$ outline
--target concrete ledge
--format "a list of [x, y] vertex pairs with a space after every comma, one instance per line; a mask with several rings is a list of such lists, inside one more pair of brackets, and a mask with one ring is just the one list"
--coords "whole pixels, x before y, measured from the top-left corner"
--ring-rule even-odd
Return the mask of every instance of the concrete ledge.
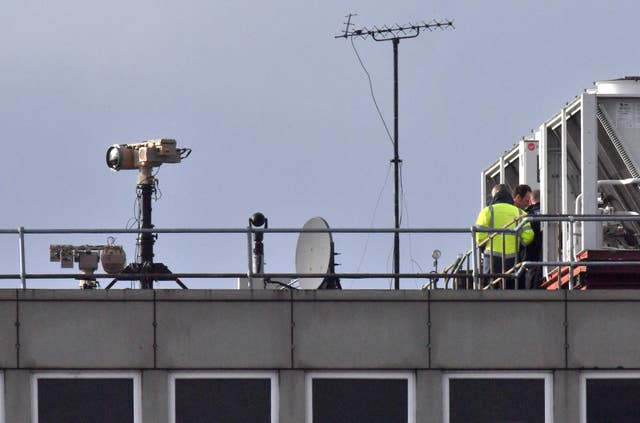
[[20, 367], [74, 369], [97, 368], [153, 368], [153, 303], [121, 301], [114, 302], [72, 301], [20, 301]]
[[428, 364], [428, 302], [391, 302], [341, 301], [339, 302], [295, 302], [293, 315], [294, 323], [294, 368], [320, 368], [355, 369], [377, 368], [390, 369], [426, 368]]
[[431, 368], [476, 369], [500, 369], [527, 368], [531, 369], [560, 368], [565, 366], [564, 343], [564, 302], [474, 301], [470, 302], [431, 302]]
[[290, 354], [291, 307], [289, 302], [278, 301], [264, 302], [244, 301], [214, 302], [210, 301], [200, 302], [167, 301], [157, 303], [156, 309], [157, 321], [157, 366], [161, 368], [187, 369], [198, 368], [236, 368], [241, 369], [290, 368]]

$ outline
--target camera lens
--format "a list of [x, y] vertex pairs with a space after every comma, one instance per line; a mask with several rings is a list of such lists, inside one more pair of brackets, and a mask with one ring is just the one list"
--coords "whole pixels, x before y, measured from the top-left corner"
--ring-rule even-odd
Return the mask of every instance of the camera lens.
[[111, 146], [107, 151], [106, 159], [108, 167], [114, 170], [119, 170], [121, 163], [120, 150], [119, 146]]

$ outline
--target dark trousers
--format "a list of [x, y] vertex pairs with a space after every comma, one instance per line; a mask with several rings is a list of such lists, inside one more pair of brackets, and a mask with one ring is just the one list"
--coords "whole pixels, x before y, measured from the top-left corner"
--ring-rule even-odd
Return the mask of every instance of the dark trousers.
[[[485, 253], [483, 259], [483, 268], [482, 270], [484, 275], [492, 274], [505, 273], [515, 265], [515, 257], [507, 258], [504, 259], [504, 270], [503, 267], [503, 257], [499, 254], [490, 255]], [[511, 277], [506, 277], [505, 280], [506, 284], [505, 285], [506, 289], [514, 289], [515, 285], [514, 279]], [[498, 277], [486, 276], [482, 279], [485, 286], [491, 283], [491, 282]], [[497, 284], [492, 286], [497, 289], [502, 287], [502, 284]]]

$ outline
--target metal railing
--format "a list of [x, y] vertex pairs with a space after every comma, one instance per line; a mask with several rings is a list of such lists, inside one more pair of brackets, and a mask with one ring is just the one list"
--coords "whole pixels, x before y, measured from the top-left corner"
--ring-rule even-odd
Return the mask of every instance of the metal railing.
[[[365, 279], [414, 278], [426, 281], [422, 289], [429, 289], [437, 286], [436, 282], [443, 279], [445, 289], [485, 289], [499, 285], [504, 286], [504, 281], [521, 276], [526, 269], [534, 266], [557, 267], [569, 269], [569, 289], [573, 289], [575, 285], [573, 270], [579, 266], [640, 266], [640, 261], [631, 260], [617, 261], [580, 261], [574, 259], [573, 242], [569, 243], [571, 260], [540, 261], [536, 262], [517, 260], [513, 268], [483, 275], [480, 261], [482, 244], [476, 243], [476, 234], [480, 232], [489, 232], [489, 238], [502, 234], [502, 243], [508, 235], [518, 237], [524, 225], [534, 221], [560, 223], [569, 222], [569, 238], [574, 239], [573, 223], [580, 222], [619, 221], [629, 221], [640, 222], [640, 216], [594, 215], [528, 215], [523, 217], [515, 228], [499, 228], [491, 229], [474, 227], [468, 228], [347, 228], [317, 229], [285, 228], [174, 228], [128, 229], [99, 228], [85, 229], [30, 229], [22, 227], [15, 229], [0, 229], [0, 235], [15, 235], [18, 239], [19, 263], [19, 273], [0, 274], [0, 280], [20, 280], [20, 288], [27, 289], [27, 281], [34, 279], [83, 279], [88, 276], [83, 273], [29, 273], [27, 269], [26, 256], [26, 238], [31, 235], [72, 234], [138, 234], [142, 233], [165, 234], [240, 234], [246, 236], [247, 272], [194, 272], [171, 273], [171, 277], [179, 278], [206, 279], [240, 278], [263, 279], [291, 278], [296, 279], [323, 277], [327, 274], [301, 273], [254, 273], [252, 250], [255, 234], [260, 233], [286, 234], [315, 233], [348, 234], [433, 234], [441, 235], [462, 234], [471, 235], [471, 248], [462, 254], [441, 272], [384, 273], [386, 272], [331, 273], [331, 276], [342, 279]], [[137, 280], [141, 274], [125, 273], [111, 274], [103, 273], [96, 273], [91, 276], [97, 279]], [[167, 274], [146, 273], [146, 277], [167, 279]]]
[[[506, 227], [520, 220], [514, 228], [498, 228], [492, 229], [473, 227], [472, 232], [489, 232], [489, 237], [481, 243], [477, 243], [475, 235], [473, 237], [473, 248], [461, 255], [455, 264], [460, 268], [466, 262], [469, 269], [468, 262], [473, 259], [473, 273], [474, 289], [488, 289], [500, 285], [504, 288], [505, 280], [514, 279], [522, 276], [527, 270], [537, 266], [557, 269], [559, 273], [558, 279], [563, 267], [568, 271], [568, 289], [575, 289], [574, 269], [578, 267], [584, 268], [606, 266], [618, 267], [627, 266], [637, 266], [640, 272], [640, 260], [576, 260], [575, 244], [574, 243], [576, 236], [574, 224], [582, 222], [640, 222], [640, 216], [632, 215], [570, 215], [558, 214], [556, 215], [525, 215], [510, 222]], [[502, 267], [501, 272], [482, 273], [480, 263], [480, 253], [485, 245], [490, 243], [491, 239], [502, 234], [503, 252], [505, 239], [508, 234], [518, 239], [523, 228], [528, 223], [537, 221], [560, 224], [568, 222], [568, 255], [572, 260], [523, 261], [518, 255], [514, 266], [510, 268]], [[489, 283], [482, 284], [483, 276]], [[556, 288], [561, 289], [560, 279]], [[514, 284], [514, 288], [518, 290], [518, 285]]]
[[[144, 233], [163, 234], [243, 234], [246, 238], [247, 272], [178, 272], [169, 274], [163, 273], [144, 273], [145, 277], [165, 280], [174, 278], [213, 279], [243, 278], [258, 279], [294, 278], [299, 279], [324, 277], [329, 275], [322, 273], [267, 273], [258, 273], [253, 270], [253, 256], [252, 251], [255, 233], [289, 234], [312, 233], [354, 234], [467, 234], [473, 231], [468, 228], [343, 228], [321, 229], [286, 228], [258, 228], [249, 226], [245, 228], [160, 228], [144, 229], [84, 228], [62, 229], [32, 229], [21, 227], [17, 229], [0, 229], [0, 235], [18, 235], [20, 273], [10, 273], [0, 274], [0, 280], [20, 280], [21, 289], [27, 288], [27, 281], [35, 279], [49, 279], [53, 280], [68, 279], [87, 279], [87, 273], [28, 273], [27, 268], [25, 250], [25, 238], [30, 235], [73, 234], [136, 234]], [[335, 272], [330, 276], [346, 279], [360, 279], [415, 278], [427, 280], [433, 277], [445, 277], [446, 273], [390, 273], [384, 272], [366, 273], [362, 272], [354, 273]], [[142, 276], [138, 273], [93, 273], [91, 277], [97, 279], [137, 280]]]

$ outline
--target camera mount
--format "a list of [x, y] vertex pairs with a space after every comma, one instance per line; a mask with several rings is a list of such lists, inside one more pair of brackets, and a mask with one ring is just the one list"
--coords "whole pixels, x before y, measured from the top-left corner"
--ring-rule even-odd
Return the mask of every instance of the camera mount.
[[[140, 275], [124, 280], [139, 280], [142, 289], [153, 289], [153, 281], [158, 280], [173, 280], [184, 289], [188, 289], [178, 278], [173, 276], [168, 267], [162, 263], [155, 263], [153, 249], [157, 236], [148, 230], [154, 227], [152, 223], [152, 208], [151, 203], [156, 190], [157, 179], [153, 176], [153, 168], [165, 163], [179, 163], [190, 155], [192, 149], [186, 148], [177, 149], [175, 139], [155, 139], [133, 144], [118, 144], [110, 146], [107, 150], [106, 157], [107, 166], [114, 171], [138, 169], [137, 188], [137, 193], [141, 214], [138, 224], [139, 231], [137, 239], [137, 261], [126, 266], [121, 273]], [[117, 277], [104, 289], [108, 289], [118, 281]]]

